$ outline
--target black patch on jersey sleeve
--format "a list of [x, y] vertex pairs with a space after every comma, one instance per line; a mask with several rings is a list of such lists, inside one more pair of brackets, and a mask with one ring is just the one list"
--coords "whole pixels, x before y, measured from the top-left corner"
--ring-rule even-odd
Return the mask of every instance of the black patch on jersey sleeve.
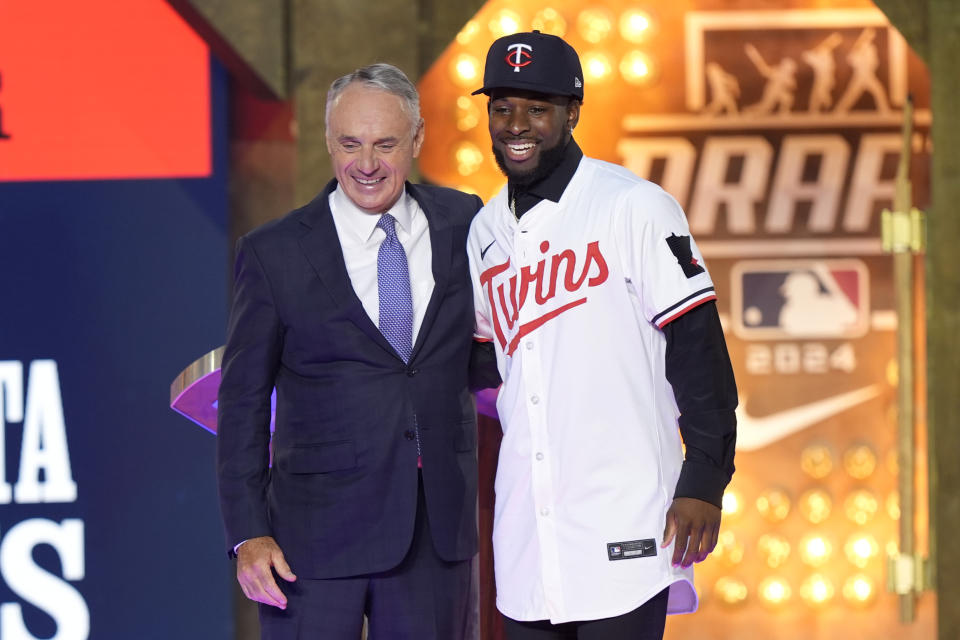
[[690, 246], [691, 240], [690, 236], [679, 236], [672, 234], [666, 240], [671, 251], [677, 260], [687, 278], [691, 278], [706, 271], [693, 256], [692, 251]]

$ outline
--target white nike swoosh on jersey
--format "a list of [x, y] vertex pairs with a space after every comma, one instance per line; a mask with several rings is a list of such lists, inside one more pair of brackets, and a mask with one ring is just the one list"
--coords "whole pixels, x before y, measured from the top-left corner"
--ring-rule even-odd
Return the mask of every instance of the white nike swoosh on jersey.
[[736, 450], [741, 451], [750, 451], [762, 448], [873, 398], [881, 393], [882, 385], [874, 384], [869, 386], [761, 417], [751, 416], [745, 409], [747, 397], [744, 396], [740, 405], [736, 411], [737, 421], [737, 439]]

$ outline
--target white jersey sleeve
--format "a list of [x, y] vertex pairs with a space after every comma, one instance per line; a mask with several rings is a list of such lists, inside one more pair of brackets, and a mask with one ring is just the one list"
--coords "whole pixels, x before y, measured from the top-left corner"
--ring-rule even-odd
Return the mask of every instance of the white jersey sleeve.
[[483, 342], [491, 341], [494, 337], [490, 313], [489, 302], [483, 294], [483, 290], [480, 284], [480, 265], [482, 261], [483, 248], [479, 246], [477, 227], [484, 223], [480, 222], [481, 217], [479, 213], [474, 219], [468, 236], [467, 247], [471, 279], [473, 286], [475, 317], [474, 339]]
[[646, 319], [661, 329], [672, 320], [701, 304], [716, 299], [713, 282], [706, 268], [702, 255], [690, 233], [686, 218], [679, 204], [667, 193], [655, 184], [644, 181], [625, 191], [620, 199], [615, 216], [622, 266], [641, 303], [642, 311]]

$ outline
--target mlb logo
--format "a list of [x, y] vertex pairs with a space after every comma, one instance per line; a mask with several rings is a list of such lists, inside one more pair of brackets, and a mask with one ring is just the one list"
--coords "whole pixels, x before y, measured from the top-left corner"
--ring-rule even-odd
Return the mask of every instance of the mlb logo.
[[851, 259], [811, 259], [795, 260], [741, 261], [731, 269], [733, 329], [737, 336], [746, 339], [799, 339], [851, 338], [863, 336], [869, 327], [869, 301], [868, 270], [862, 261]]

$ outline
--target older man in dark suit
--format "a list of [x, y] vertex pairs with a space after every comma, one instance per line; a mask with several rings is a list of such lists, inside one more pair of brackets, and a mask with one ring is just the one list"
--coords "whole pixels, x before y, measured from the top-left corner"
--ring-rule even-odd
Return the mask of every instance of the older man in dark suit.
[[[468, 378], [474, 318], [465, 244], [469, 224], [482, 201], [450, 189], [413, 185], [405, 181], [425, 135], [416, 89], [399, 69], [380, 63], [357, 70], [333, 83], [327, 100], [327, 143], [337, 175], [310, 204], [248, 234], [238, 242], [234, 294], [219, 397], [218, 475], [222, 510], [230, 552], [236, 554], [238, 579], [246, 595], [259, 604], [263, 639], [357, 640], [364, 615], [369, 618], [369, 638], [462, 639], [469, 604], [470, 560], [476, 550], [476, 425]], [[276, 387], [276, 421], [269, 464], [271, 392]]]

